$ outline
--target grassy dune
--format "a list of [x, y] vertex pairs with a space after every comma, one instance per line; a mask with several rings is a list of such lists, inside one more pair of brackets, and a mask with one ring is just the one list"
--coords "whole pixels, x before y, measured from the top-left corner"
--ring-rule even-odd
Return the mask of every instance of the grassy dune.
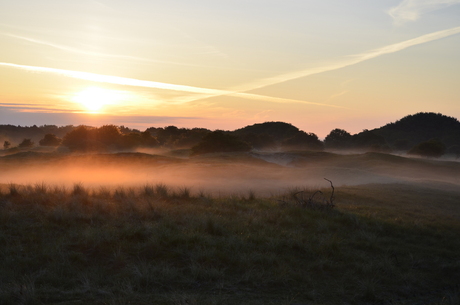
[[459, 193], [454, 191], [432, 190], [412, 185], [374, 185], [338, 188], [335, 209], [328, 210], [301, 208], [292, 199], [293, 191], [276, 198], [258, 198], [255, 193], [218, 198], [197, 194], [186, 188], [172, 190], [161, 184], [128, 189], [87, 189], [78, 184], [68, 189], [40, 184], [27, 186], [6, 185], [0, 197], [0, 304], [458, 304], [460, 263], [459, 258]]

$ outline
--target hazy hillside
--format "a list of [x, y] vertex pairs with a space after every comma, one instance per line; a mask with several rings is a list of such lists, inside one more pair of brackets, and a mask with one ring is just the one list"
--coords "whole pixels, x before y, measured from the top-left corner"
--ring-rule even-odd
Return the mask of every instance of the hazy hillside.
[[271, 136], [273, 140], [281, 142], [281, 141], [285, 140], [294, 136], [299, 132], [299, 128], [296, 127], [291, 124], [283, 122], [264, 122], [266, 123], [261, 123], [250, 125], [240, 129], [235, 130], [234, 133], [238, 135], [254, 134], [258, 135], [267, 134]]
[[[221, 137], [233, 136], [249, 145], [250, 149], [263, 150], [283, 149], [288, 150], [323, 150], [324, 148], [332, 150], [346, 150], [390, 152], [395, 151], [407, 152], [422, 142], [434, 139], [442, 146], [442, 150], [438, 156], [446, 153], [460, 158], [460, 123], [456, 118], [434, 113], [418, 113], [413, 115], [409, 115], [397, 121], [372, 130], [367, 130], [353, 135], [342, 129], [333, 129], [323, 142], [312, 132], [303, 131], [289, 123], [281, 122], [267, 122], [254, 124], [232, 131], [221, 131]], [[47, 134], [56, 136], [63, 139], [61, 146], [65, 146], [72, 151], [84, 151], [90, 142], [92, 150], [105, 151], [133, 151], [139, 147], [174, 149], [190, 149], [198, 145], [203, 145], [204, 136], [209, 135], [213, 131], [203, 128], [179, 128], [175, 126], [159, 127], [151, 127], [142, 132], [122, 126], [107, 125], [96, 128], [80, 126], [71, 126], [59, 127], [51, 125], [25, 127], [9, 125], [0, 125], [0, 140], [4, 144], [4, 153], [18, 152], [16, 146], [26, 139], [31, 139], [31, 145], [19, 145], [22, 150], [31, 148], [39, 145], [39, 141]], [[232, 147], [223, 149], [221, 144], [212, 142], [211, 146], [221, 148], [213, 151], [234, 151]], [[87, 128], [86, 136], [75, 131]], [[9, 152], [7, 148], [15, 149]], [[5, 141], [9, 142], [7, 147]]]
[[401, 148], [408, 149], [423, 141], [427, 141], [434, 138], [441, 140], [447, 147], [460, 144], [460, 123], [456, 118], [434, 113], [418, 113], [414, 115], [409, 115], [393, 123], [390, 123], [382, 127], [372, 130], [376, 134], [384, 137], [387, 143], [391, 146], [401, 146]]

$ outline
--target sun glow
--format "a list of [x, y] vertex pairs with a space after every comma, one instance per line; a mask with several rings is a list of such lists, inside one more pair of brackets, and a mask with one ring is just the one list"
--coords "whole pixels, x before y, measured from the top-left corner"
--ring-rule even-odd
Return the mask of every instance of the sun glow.
[[73, 101], [82, 105], [86, 110], [86, 112], [92, 113], [96, 113], [100, 112], [104, 107], [108, 105], [112, 105], [117, 103], [123, 99], [123, 93], [119, 92], [119, 91], [100, 88], [98, 87], [89, 87], [75, 94], [73, 98]]

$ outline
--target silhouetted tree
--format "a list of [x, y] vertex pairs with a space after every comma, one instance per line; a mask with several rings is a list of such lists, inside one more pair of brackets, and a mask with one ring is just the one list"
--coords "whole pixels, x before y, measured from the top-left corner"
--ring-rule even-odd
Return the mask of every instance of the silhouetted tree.
[[5, 140], [3, 146], [5, 150], [9, 149], [11, 145], [11, 143], [10, 142], [6, 140], [6, 142]]
[[325, 144], [327, 148], [341, 149], [350, 148], [351, 145], [352, 135], [346, 131], [345, 130], [337, 128], [333, 130], [326, 136], [325, 140]]
[[303, 131], [299, 131], [296, 135], [282, 142], [282, 146], [286, 148], [296, 149], [315, 150], [323, 150], [324, 146], [322, 142], [318, 139], [317, 135], [313, 133], [307, 133]]
[[104, 144], [104, 145], [113, 149], [117, 149], [120, 148], [122, 139], [122, 134], [117, 126], [113, 125], [105, 125], [96, 129], [96, 140]]
[[220, 152], [242, 152], [249, 151], [251, 148], [249, 144], [237, 138], [237, 137], [220, 130], [218, 130], [208, 134], [204, 136], [200, 143], [192, 147], [192, 154], [194, 155], [207, 153]]
[[271, 135], [263, 133], [262, 134], [250, 133], [243, 133], [240, 135], [238, 135], [239, 138], [245, 142], [246, 142], [256, 149], [267, 149], [276, 147], [276, 143], [274, 139]]
[[140, 134], [141, 136], [141, 145], [147, 147], [155, 147], [159, 146], [159, 142], [156, 138], [152, 136], [150, 132], [146, 130]]
[[352, 148], [372, 150], [376, 150], [379, 151], [384, 150], [388, 150], [388, 145], [387, 145], [384, 137], [379, 135], [378, 135], [372, 131], [366, 129], [361, 132], [361, 133], [353, 135], [352, 138]]
[[413, 147], [407, 154], [416, 155], [427, 157], [439, 157], [445, 154], [446, 150], [446, 146], [440, 141], [436, 139], [431, 139], [431, 140], [423, 142], [420, 143]]
[[299, 129], [291, 124], [283, 122], [266, 122], [264, 123], [256, 124], [245, 127], [234, 131], [234, 134], [240, 137], [246, 134], [254, 134], [259, 135], [264, 134], [268, 135], [277, 143], [281, 143], [281, 142], [290, 138], [296, 135], [299, 131]]
[[56, 135], [52, 134], [46, 134], [43, 139], [40, 140], [39, 143], [40, 146], [50, 146], [52, 147], [59, 146], [62, 141], [62, 139], [58, 138]]
[[138, 147], [142, 145], [142, 141], [141, 134], [140, 132], [129, 132], [131, 133], [124, 134], [122, 137], [121, 144], [121, 148], [124, 149], [132, 149]]
[[198, 144], [204, 137], [205, 136], [211, 132], [210, 130], [203, 128], [194, 128], [192, 129], [187, 129], [186, 132], [181, 133], [181, 135], [172, 143], [172, 147], [177, 148], [175, 149], [184, 148], [190, 148]]
[[81, 125], [71, 131], [65, 135], [62, 141], [62, 145], [66, 146], [72, 151], [82, 151], [99, 150], [104, 149], [103, 144], [97, 140], [97, 130], [93, 128]]
[[34, 146], [34, 142], [29, 139], [25, 139], [17, 146], [20, 148], [30, 148]]

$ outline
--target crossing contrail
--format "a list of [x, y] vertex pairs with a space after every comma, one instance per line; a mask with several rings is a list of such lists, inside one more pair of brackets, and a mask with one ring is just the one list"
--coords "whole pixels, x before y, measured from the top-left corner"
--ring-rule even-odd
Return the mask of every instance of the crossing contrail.
[[420, 36], [416, 38], [393, 44], [363, 53], [349, 56], [344, 60], [327, 65], [314, 68], [297, 71], [263, 79], [241, 86], [232, 90], [223, 90], [181, 85], [130, 78], [77, 71], [45, 67], [41, 67], [2, 62], [0, 62], [0, 66], [4, 66], [36, 72], [50, 73], [78, 79], [86, 80], [95, 82], [138, 87], [159, 89], [177, 91], [198, 94], [202, 95], [199, 97], [192, 97], [184, 102], [190, 102], [212, 97], [229, 95], [249, 99], [267, 101], [277, 103], [299, 103], [331, 107], [345, 108], [339, 106], [298, 100], [281, 98], [251, 93], [247, 93], [247, 91], [258, 89], [296, 79], [326, 72], [337, 70], [357, 64], [383, 55], [398, 52], [407, 48], [448, 37], [460, 33], [460, 27], [452, 28]]
[[287, 99], [261, 95], [241, 92], [237, 92], [225, 90], [213, 89], [190, 86], [144, 80], [108, 75], [77, 71], [45, 67], [41, 67], [2, 62], [0, 62], [0, 66], [5, 66], [30, 71], [35, 72], [50, 73], [78, 79], [86, 80], [94, 82], [104, 83], [127, 86], [139, 87], [157, 89], [168, 90], [198, 94], [202, 94], [201, 100], [205, 96], [204, 98], [216, 96], [232, 95], [247, 99], [268, 101], [276, 103], [299, 103], [308, 104], [331, 107], [339, 107], [337, 106], [291, 99]]

